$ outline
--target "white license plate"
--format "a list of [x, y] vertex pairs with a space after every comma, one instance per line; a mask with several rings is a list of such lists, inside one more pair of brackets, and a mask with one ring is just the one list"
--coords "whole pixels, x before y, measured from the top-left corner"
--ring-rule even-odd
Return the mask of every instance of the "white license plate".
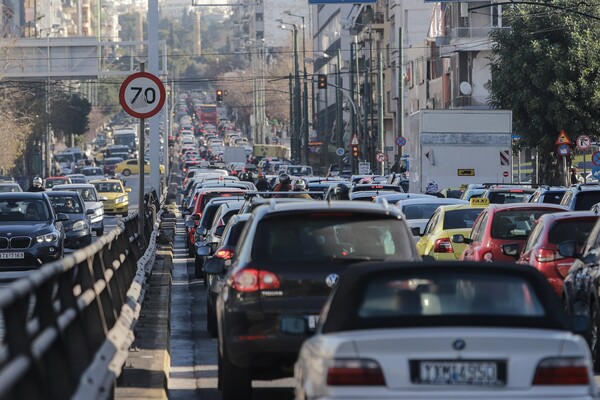
[[2, 252], [4, 253], [0, 253], [0, 259], [24, 259], [24, 252]]
[[414, 380], [416, 383], [438, 385], [461, 385], [484, 386], [495, 386], [504, 385], [504, 377], [499, 377], [499, 367], [498, 362], [492, 361], [420, 361], [418, 364], [418, 379]]

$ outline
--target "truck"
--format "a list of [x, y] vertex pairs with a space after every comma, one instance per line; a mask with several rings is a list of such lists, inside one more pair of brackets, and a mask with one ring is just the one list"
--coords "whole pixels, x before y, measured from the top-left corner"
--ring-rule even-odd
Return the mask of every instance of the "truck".
[[409, 116], [410, 136], [406, 138], [405, 154], [403, 156], [408, 172], [410, 192], [424, 192], [429, 181], [436, 181], [440, 190], [460, 187], [467, 184], [488, 183], [512, 183], [512, 110], [479, 110], [465, 109], [435, 110], [423, 109]]
[[243, 147], [238, 147], [226, 146], [223, 150], [223, 162], [228, 164], [231, 163], [247, 163], [246, 149]]
[[290, 147], [285, 146], [281, 145], [270, 145], [258, 144], [253, 146], [253, 153], [255, 157], [275, 158], [284, 159], [289, 159], [291, 155]]

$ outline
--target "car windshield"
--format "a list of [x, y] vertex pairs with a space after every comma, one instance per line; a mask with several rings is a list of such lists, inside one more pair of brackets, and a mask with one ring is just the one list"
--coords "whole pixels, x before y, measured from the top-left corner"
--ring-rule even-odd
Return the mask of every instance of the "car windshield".
[[529, 195], [533, 192], [529, 191], [525, 191], [521, 189], [512, 189], [505, 191], [494, 191], [489, 193], [489, 202], [492, 204], [501, 204], [518, 203], [522, 203], [525, 196]]
[[498, 274], [471, 274], [467, 275], [449, 274], [414, 274], [409, 277], [404, 274], [393, 273], [375, 277], [367, 284], [357, 311], [358, 318], [406, 318], [424, 316], [466, 316], [473, 315], [541, 317], [545, 315], [545, 311], [537, 294], [528, 281], [516, 276], [505, 276]]
[[438, 204], [436, 203], [432, 204], [424, 203], [415, 204], [407, 205], [402, 206], [402, 211], [405, 215], [407, 220], [418, 219], [429, 219], [433, 214], [442, 204]]
[[82, 198], [85, 202], [94, 202], [98, 201], [94, 190], [88, 187], [89, 188], [78, 188], [66, 189], [68, 188], [62, 189], [62, 188], [59, 190], [66, 190], [79, 192]]
[[401, 260], [412, 256], [411, 239], [403, 224], [398, 220], [351, 212], [337, 213], [324, 213], [317, 212], [292, 216], [267, 218], [258, 225], [257, 237], [264, 238], [256, 242], [252, 257], [257, 260], [269, 262], [302, 263], [318, 261], [335, 261], [339, 262], [363, 260]]
[[0, 221], [46, 221], [50, 219], [50, 212], [45, 202], [37, 199], [32, 200], [12, 199], [4, 199], [0, 201]]
[[76, 214], [81, 214], [83, 211], [82, 205], [79, 203], [78, 199], [72, 196], [62, 196], [50, 195], [50, 200], [55, 212], [59, 213]]
[[19, 190], [19, 186], [14, 184], [9, 184], [11, 185], [0, 185], [0, 192], [19, 192], [22, 190]]
[[463, 209], [447, 211], [444, 216], [443, 228], [444, 230], [451, 229], [469, 229], [473, 227], [474, 222], [481, 212], [482, 212], [483, 208], [467, 208]]
[[551, 211], [544, 209], [537, 209], [533, 210], [529, 209], [520, 209], [516, 210], [509, 210], [495, 213], [492, 223], [491, 230], [491, 237], [497, 239], [520, 239], [525, 240], [537, 221], [542, 215]]
[[105, 182], [101, 182], [97, 183], [93, 183], [97, 191], [101, 193], [119, 193], [123, 192], [121, 185], [119, 183]]

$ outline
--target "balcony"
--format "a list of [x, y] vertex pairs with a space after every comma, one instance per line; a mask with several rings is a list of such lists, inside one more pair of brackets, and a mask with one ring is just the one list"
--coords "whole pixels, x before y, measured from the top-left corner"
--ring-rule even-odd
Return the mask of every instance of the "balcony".
[[449, 51], [487, 51], [491, 50], [493, 43], [490, 41], [480, 39], [487, 39], [492, 31], [498, 29], [511, 29], [507, 27], [500, 28], [494, 27], [455, 27], [450, 30], [450, 34], [443, 39], [436, 38], [436, 43], [442, 44], [441, 52], [443, 53]]

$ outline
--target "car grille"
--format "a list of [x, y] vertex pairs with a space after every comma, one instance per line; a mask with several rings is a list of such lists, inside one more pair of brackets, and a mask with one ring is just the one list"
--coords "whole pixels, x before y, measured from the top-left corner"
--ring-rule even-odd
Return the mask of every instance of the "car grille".
[[24, 249], [29, 247], [31, 243], [32, 239], [29, 237], [24, 236], [20, 237], [14, 237], [12, 238], [0, 237], [0, 249], [8, 249], [10, 244], [10, 248], [15, 249]]

